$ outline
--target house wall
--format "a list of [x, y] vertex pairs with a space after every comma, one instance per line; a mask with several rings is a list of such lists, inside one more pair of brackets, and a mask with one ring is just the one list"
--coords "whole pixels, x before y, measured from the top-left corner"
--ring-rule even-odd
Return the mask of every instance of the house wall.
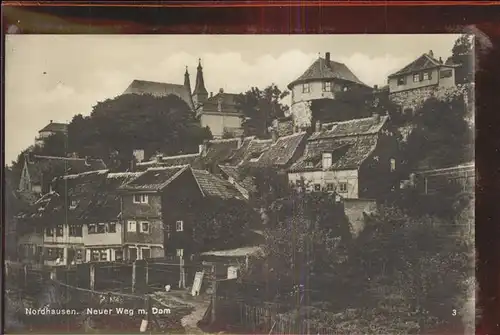
[[22, 235], [17, 238], [17, 242], [18, 258], [20, 262], [27, 263], [39, 263], [43, 262], [43, 234], [40, 232], [34, 232], [34, 231]]
[[[148, 193], [148, 203], [144, 204], [138, 204], [133, 202], [133, 194], [125, 194], [121, 196], [122, 202], [122, 215], [123, 219], [129, 219], [138, 218], [142, 219], [155, 218], [161, 218], [161, 195], [156, 193]], [[140, 194], [139, 192], [136, 194]]]
[[89, 246], [112, 245], [121, 245], [123, 242], [123, 226], [121, 222], [115, 222], [116, 232], [112, 233], [106, 230], [105, 233], [89, 233], [89, 227], [87, 223], [83, 227], [83, 242], [85, 246]]
[[204, 127], [208, 126], [210, 129], [214, 137], [219, 138], [224, 134], [224, 129], [227, 128], [230, 130], [239, 129], [241, 128], [241, 120], [240, 116], [227, 115], [217, 114], [201, 114], [201, 126]]
[[426, 72], [431, 72], [431, 80], [426, 80], [415, 82], [413, 81], [413, 77], [414, 73], [412, 73], [404, 75], [406, 79], [406, 85], [397, 85], [398, 79], [403, 76], [395, 77], [389, 79], [389, 87], [390, 93], [400, 92], [400, 91], [416, 89], [425, 87], [430, 86], [437, 85], [439, 82], [439, 77], [438, 68], [428, 70], [424, 71], [416, 72], [415, 73]]
[[322, 189], [326, 188], [327, 184], [330, 183], [334, 184], [334, 188], [337, 189], [340, 182], [347, 182], [347, 192], [339, 194], [345, 198], [358, 198], [358, 170], [339, 170], [337, 171], [318, 171], [294, 173], [288, 173], [289, 182], [295, 184], [303, 178], [304, 179], [309, 191], [313, 191], [315, 184], [320, 184]]
[[56, 236], [56, 229], [58, 227], [54, 227], [53, 231], [51, 236], [47, 236], [46, 231], [44, 233], [44, 243], [65, 244], [82, 244], [84, 243], [83, 238], [83, 236], [79, 237], [71, 236], [69, 236], [69, 226], [68, 224], [64, 224], [62, 225], [63, 229], [63, 236]]

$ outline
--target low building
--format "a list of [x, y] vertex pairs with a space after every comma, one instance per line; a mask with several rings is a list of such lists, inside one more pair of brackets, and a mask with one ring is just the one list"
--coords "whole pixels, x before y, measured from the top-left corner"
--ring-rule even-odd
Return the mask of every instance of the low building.
[[238, 101], [237, 101], [239, 94], [226, 93], [221, 87], [216, 95], [210, 95], [198, 109], [198, 113], [202, 127], [209, 127], [214, 138], [221, 138], [225, 136], [241, 136], [243, 132], [242, 127], [242, 119], [244, 115], [238, 108]]
[[128, 183], [120, 187], [122, 199], [122, 218], [126, 222], [124, 243], [127, 250], [126, 254], [129, 260], [151, 257], [160, 257], [165, 254], [181, 256], [187, 256], [193, 252], [193, 229], [200, 202], [209, 197], [214, 197], [222, 200], [233, 199], [244, 201], [242, 194], [228, 182], [221, 179], [207, 171], [194, 169], [187, 165], [166, 167], [150, 168]]
[[438, 194], [451, 186], [457, 188], [458, 191], [474, 191], [475, 183], [475, 165], [474, 161], [469, 163], [463, 164], [451, 167], [436, 169], [417, 171], [414, 172], [409, 182], [422, 194]]
[[321, 126], [318, 121], [315, 131], [307, 141], [304, 153], [288, 170], [288, 176], [290, 183], [300, 187], [305, 187], [310, 191], [322, 191], [335, 192], [344, 198], [376, 198], [384, 192], [390, 191], [393, 187], [398, 158], [398, 147], [395, 134], [391, 133], [388, 127], [388, 116], [375, 115], [372, 117], [328, 124]]
[[60, 134], [65, 135], [66, 137], [68, 130], [68, 124], [64, 123], [53, 122], [53, 120], [50, 120], [50, 123], [43, 128], [38, 132], [39, 134], [37, 138], [35, 140], [35, 144], [39, 146], [43, 146], [44, 142], [44, 138], [45, 139], [53, 135]]
[[74, 174], [90, 171], [106, 169], [106, 165], [102, 159], [79, 158], [73, 157], [62, 157], [46, 156], [27, 154], [24, 159], [24, 163], [19, 184], [19, 192], [32, 193], [36, 195], [42, 195], [49, 192], [52, 181], [55, 178], [63, 175]]

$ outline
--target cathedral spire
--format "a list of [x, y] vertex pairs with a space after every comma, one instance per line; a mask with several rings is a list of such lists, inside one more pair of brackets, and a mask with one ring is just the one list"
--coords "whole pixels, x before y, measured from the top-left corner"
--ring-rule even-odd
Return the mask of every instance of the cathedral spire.
[[203, 69], [201, 63], [201, 57], [199, 60], [199, 64], [197, 68], [197, 74], [195, 87], [193, 93], [193, 99], [197, 104], [202, 103], [208, 98], [208, 93], [205, 87], [203, 75]]
[[190, 76], [188, 71], [188, 67], [186, 65], [186, 69], [184, 77], [184, 86], [188, 89], [190, 94], [191, 94], [191, 93]]

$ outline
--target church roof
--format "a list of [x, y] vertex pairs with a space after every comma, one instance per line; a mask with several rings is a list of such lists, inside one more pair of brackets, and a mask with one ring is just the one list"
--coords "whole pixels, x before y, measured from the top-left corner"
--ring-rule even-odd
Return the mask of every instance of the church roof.
[[128, 87], [123, 94], [148, 94], [159, 97], [164, 97], [170, 95], [174, 95], [182, 99], [194, 111], [194, 106], [190, 91], [186, 86], [182, 85], [149, 81], [141, 80], [134, 80]]
[[336, 79], [343, 80], [355, 83], [364, 86], [368, 86], [357, 78], [353, 73], [345, 64], [337, 62], [330, 60], [329, 65], [326, 59], [320, 57], [299, 77], [288, 85], [288, 88], [291, 89], [294, 85], [311, 81], [319, 80], [332, 79]]

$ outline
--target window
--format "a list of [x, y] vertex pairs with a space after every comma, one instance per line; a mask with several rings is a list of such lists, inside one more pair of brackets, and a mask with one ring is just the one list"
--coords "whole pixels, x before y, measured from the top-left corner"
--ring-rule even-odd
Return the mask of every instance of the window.
[[108, 259], [107, 250], [100, 250], [100, 260], [103, 261], [107, 261]]
[[91, 260], [94, 261], [99, 261], [100, 255], [99, 250], [92, 250], [91, 253]]
[[330, 192], [334, 191], [334, 184], [332, 183], [327, 183], [326, 186], [326, 190]]
[[447, 78], [452, 77], [452, 70], [450, 69], [446, 69], [448, 70], [444, 70], [440, 71], [440, 78]]
[[78, 201], [76, 200], [71, 200], [70, 209], [75, 209], [77, 207], [78, 203]]
[[323, 168], [326, 169], [330, 168], [332, 165], [332, 154], [330, 153], [323, 153], [322, 164]]
[[340, 182], [338, 186], [339, 186], [339, 193], [346, 193], [347, 191], [347, 182]]
[[182, 232], [183, 230], [183, 221], [177, 221], [176, 224], [176, 231], [178, 232]]
[[83, 250], [81, 249], [76, 249], [75, 254], [75, 259], [78, 261], [83, 261]]
[[420, 80], [420, 75], [417, 73], [413, 75], [413, 82], [419, 82]]
[[304, 83], [302, 86], [302, 92], [305, 93], [310, 93], [310, 84], [308, 83]]
[[392, 158], [391, 160], [390, 158], [390, 171], [393, 172], [396, 170], [396, 160]]
[[400, 86], [405, 85], [406, 83], [406, 77], [402, 76], [403, 77], [398, 77], [397, 80], [397, 85]]
[[73, 225], [69, 227], [69, 236], [76, 237], [82, 237], [82, 225]]
[[145, 221], [143, 222], [141, 222], [141, 232], [145, 233], [149, 233], [149, 222]]
[[108, 223], [108, 232], [111, 233], [116, 233], [116, 223], [112, 222], [113, 223]]
[[130, 247], [129, 250], [129, 260], [134, 261], [137, 259], [137, 248], [133, 247]]
[[177, 249], [176, 251], [176, 255], [179, 257], [183, 257], [183, 249]]
[[114, 250], [115, 256], [115, 261], [119, 261], [123, 260], [123, 250], [121, 249], [116, 249]]
[[98, 234], [102, 234], [105, 233], [105, 224], [103, 223], [99, 223], [97, 226], [97, 232]]
[[424, 72], [423, 75], [423, 80], [429, 80], [430, 78], [429, 77], [429, 73], [428, 72]]
[[62, 260], [63, 258], [64, 260], [64, 248], [47, 248], [46, 250], [47, 260], [54, 261], [58, 259], [58, 258]]
[[88, 227], [88, 234], [95, 234], [96, 232], [96, 225], [94, 224], [89, 224]]
[[49, 237], [53, 237], [54, 231], [53, 233], [53, 228], [46, 228], [45, 231], [46, 236]]
[[332, 83], [330, 82], [323, 82], [323, 90], [324, 92], [328, 92], [332, 91]]
[[314, 191], [321, 191], [321, 185], [319, 184], [314, 184]]
[[314, 167], [314, 165], [312, 161], [308, 161], [306, 164], [306, 167], [310, 168]]
[[147, 204], [148, 202], [148, 195], [144, 194], [135, 194], [133, 197], [133, 202], [136, 203]]
[[128, 232], [136, 232], [136, 221], [128, 221]]
[[63, 225], [57, 225], [56, 232], [56, 236], [60, 237], [64, 235], [64, 230]]
[[142, 248], [142, 259], [146, 259], [151, 258], [151, 252], [149, 248]]

